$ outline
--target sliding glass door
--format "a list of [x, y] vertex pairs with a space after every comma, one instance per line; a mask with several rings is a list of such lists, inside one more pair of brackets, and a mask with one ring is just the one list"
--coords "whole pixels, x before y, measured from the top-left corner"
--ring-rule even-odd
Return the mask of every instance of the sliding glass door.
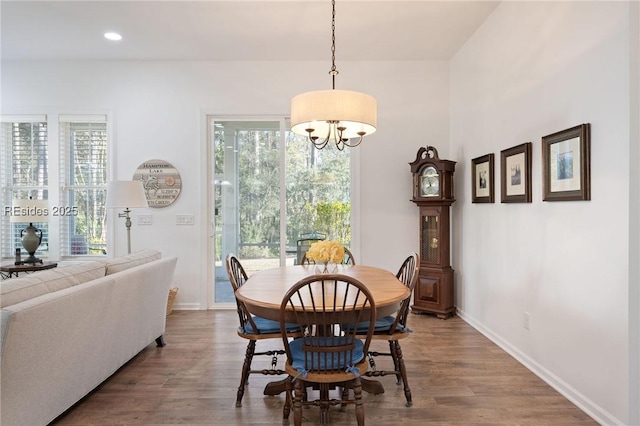
[[340, 152], [334, 146], [318, 151], [305, 138], [301, 138], [288, 131], [288, 124], [284, 118], [268, 120], [234, 119], [219, 119], [208, 117], [208, 139], [210, 147], [210, 216], [212, 230], [209, 251], [213, 260], [213, 288], [211, 302], [213, 306], [220, 306], [235, 302], [225, 268], [225, 258], [230, 253], [236, 253], [249, 275], [257, 271], [282, 265], [297, 263], [299, 241], [311, 233], [337, 240], [349, 246], [351, 238], [350, 211], [350, 156], [348, 150]]

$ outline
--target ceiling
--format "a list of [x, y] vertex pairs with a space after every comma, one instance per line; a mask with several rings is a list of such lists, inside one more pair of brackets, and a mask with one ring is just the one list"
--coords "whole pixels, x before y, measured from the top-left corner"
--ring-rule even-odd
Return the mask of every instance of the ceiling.
[[[331, 4], [330, 0], [188, 1], [3, 1], [1, 5], [1, 55], [3, 60], [71, 59], [76, 60], [291, 60], [331, 60]], [[418, 1], [338, 0], [336, 6], [336, 59], [338, 63], [342, 60], [447, 60], [458, 50], [500, 2], [494, 1]], [[123, 41], [109, 42], [102, 35], [108, 31], [117, 31], [123, 35]]]

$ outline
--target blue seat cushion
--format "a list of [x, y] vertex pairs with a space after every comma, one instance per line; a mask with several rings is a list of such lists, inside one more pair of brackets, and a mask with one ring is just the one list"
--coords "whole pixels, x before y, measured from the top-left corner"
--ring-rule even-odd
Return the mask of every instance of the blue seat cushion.
[[[246, 333], [253, 334], [261, 334], [280, 333], [280, 324], [279, 322], [256, 316], [252, 316], [253, 321], [258, 329], [258, 331], [255, 331], [250, 323], [247, 324], [245, 329]], [[287, 323], [285, 325], [287, 331], [294, 331], [300, 328], [297, 324]]]
[[[337, 352], [325, 356], [325, 353], [312, 352], [310, 358], [313, 362], [313, 368], [323, 370], [346, 370], [360, 362], [364, 359], [363, 344], [362, 340], [349, 338], [348, 342], [354, 342], [353, 354], [351, 358], [349, 351]], [[348, 337], [328, 337], [309, 336], [296, 339], [290, 342], [290, 348], [292, 359], [291, 366], [304, 375], [308, 369], [305, 363], [305, 352], [303, 348], [304, 339], [312, 339], [314, 345], [324, 346], [335, 345], [340, 338], [342, 344]]]
[[[376, 320], [374, 327], [374, 332], [389, 331], [393, 325], [395, 318], [394, 316], [387, 316]], [[357, 328], [356, 333], [367, 333], [369, 326], [369, 321], [365, 321], [357, 324]], [[397, 328], [400, 329], [403, 328], [398, 324]]]

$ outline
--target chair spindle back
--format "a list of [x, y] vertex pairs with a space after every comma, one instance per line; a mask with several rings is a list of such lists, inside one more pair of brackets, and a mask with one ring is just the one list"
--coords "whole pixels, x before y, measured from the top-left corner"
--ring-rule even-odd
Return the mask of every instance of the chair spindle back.
[[402, 301], [400, 308], [397, 312], [395, 320], [392, 326], [389, 330], [389, 334], [392, 334], [398, 325], [405, 327], [407, 323], [408, 316], [412, 293], [419, 278], [419, 256], [417, 253], [413, 253], [405, 259], [396, 276], [410, 291], [409, 296]]
[[[318, 274], [302, 279], [291, 288], [284, 297], [280, 309], [280, 325], [284, 336], [284, 323], [288, 322], [306, 326], [306, 329], [312, 331], [303, 336], [304, 371], [328, 375], [338, 371], [342, 372], [360, 362], [368, 351], [374, 327], [376, 315], [375, 303], [368, 289], [359, 281], [354, 278], [339, 274]], [[356, 336], [356, 324], [364, 321], [370, 321], [371, 326], [367, 335]], [[292, 356], [288, 339], [283, 337], [283, 341], [289, 360]], [[357, 338], [364, 339], [362, 351], [354, 351]]]
[[226, 257], [226, 266], [228, 274], [234, 293], [234, 297], [236, 301], [240, 325], [241, 330], [247, 330], [248, 325], [250, 325], [252, 330], [254, 330], [259, 334], [259, 330], [252, 318], [245, 305], [235, 297], [235, 292], [247, 281], [248, 277], [238, 258], [232, 253]]

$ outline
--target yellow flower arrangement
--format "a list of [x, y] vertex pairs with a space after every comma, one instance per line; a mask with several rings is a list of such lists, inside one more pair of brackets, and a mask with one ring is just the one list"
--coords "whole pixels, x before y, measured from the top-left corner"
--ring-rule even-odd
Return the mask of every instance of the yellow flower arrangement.
[[306, 254], [307, 258], [317, 263], [329, 263], [327, 262], [339, 263], [343, 262], [345, 254], [344, 247], [342, 244], [336, 241], [328, 240], [324, 240], [315, 242], [311, 245]]

